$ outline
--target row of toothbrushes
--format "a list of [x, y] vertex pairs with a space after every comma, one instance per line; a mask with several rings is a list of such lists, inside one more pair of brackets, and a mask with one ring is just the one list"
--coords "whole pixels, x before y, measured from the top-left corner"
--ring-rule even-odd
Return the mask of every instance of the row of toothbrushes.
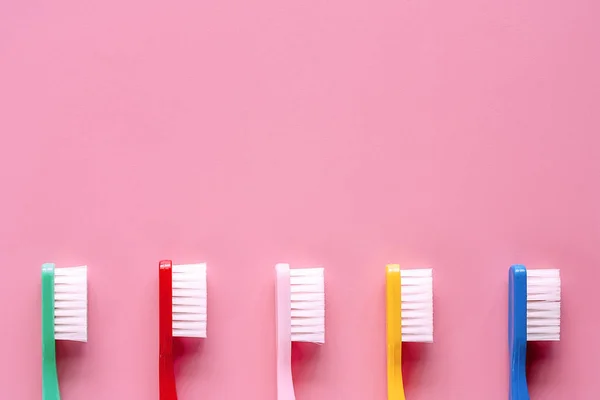
[[[527, 270], [523, 265], [513, 265], [509, 272], [509, 330], [510, 376], [509, 400], [529, 400], [525, 371], [526, 341], [560, 341], [560, 312], [561, 286], [559, 269]], [[277, 388], [277, 400], [295, 400], [291, 366], [291, 343], [295, 341], [321, 344], [325, 342], [325, 289], [323, 268], [290, 269], [289, 264], [276, 264]], [[206, 264], [175, 265], [169, 260], [159, 262], [159, 384], [160, 400], [177, 400], [173, 359], [173, 337], [207, 338], [207, 303]], [[433, 282], [431, 269], [417, 269], [403, 270], [396, 264], [386, 266], [387, 364], [388, 400], [405, 400], [401, 370], [402, 342], [433, 342]], [[60, 400], [60, 396], [56, 365], [55, 340], [87, 341], [87, 266], [55, 269], [54, 264], [43, 264], [42, 269], [42, 328], [43, 400]]]

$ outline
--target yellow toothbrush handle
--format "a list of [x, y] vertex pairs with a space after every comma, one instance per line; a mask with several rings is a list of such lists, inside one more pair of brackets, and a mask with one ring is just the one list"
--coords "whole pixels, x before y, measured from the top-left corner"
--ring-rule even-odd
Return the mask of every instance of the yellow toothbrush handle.
[[386, 265], [386, 293], [387, 335], [387, 371], [388, 393], [388, 400], [405, 400], [403, 385], [401, 363], [402, 350], [401, 311], [401, 278], [399, 265], [395, 264]]

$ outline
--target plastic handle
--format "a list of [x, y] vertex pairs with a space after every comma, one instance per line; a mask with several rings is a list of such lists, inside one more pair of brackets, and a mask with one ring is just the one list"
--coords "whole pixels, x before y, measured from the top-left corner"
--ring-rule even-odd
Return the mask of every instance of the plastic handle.
[[510, 368], [509, 400], [529, 400], [530, 398], [527, 385], [526, 376], [527, 322], [527, 275], [526, 268], [521, 265], [514, 265], [510, 267], [509, 276], [509, 316], [508, 325]]
[[172, 263], [169, 259], [159, 262], [159, 386], [160, 400], [177, 400], [173, 360], [172, 296]]
[[56, 363], [54, 315], [54, 271], [55, 265], [51, 263], [47, 263], [42, 265], [41, 280], [42, 328], [42, 400], [60, 400], [60, 395]]
[[401, 312], [401, 278], [399, 265], [394, 264], [386, 266], [386, 312], [387, 316], [386, 320], [387, 340], [387, 370], [388, 392], [388, 400], [405, 400], [405, 395], [403, 387], [403, 382], [401, 365], [402, 351], [402, 338], [401, 323], [402, 319]]
[[276, 264], [276, 271], [277, 278], [276, 283], [276, 305], [277, 365], [277, 400], [295, 400], [295, 397], [291, 367], [291, 292], [289, 264]]

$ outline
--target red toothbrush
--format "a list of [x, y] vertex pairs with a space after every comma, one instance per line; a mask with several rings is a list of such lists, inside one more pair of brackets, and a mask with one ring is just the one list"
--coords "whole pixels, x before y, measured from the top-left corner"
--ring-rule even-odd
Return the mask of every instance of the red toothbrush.
[[177, 396], [174, 369], [173, 344], [173, 337], [206, 337], [207, 306], [206, 285], [206, 264], [173, 265], [171, 260], [164, 260], [159, 262], [159, 386], [160, 400], [177, 400]]

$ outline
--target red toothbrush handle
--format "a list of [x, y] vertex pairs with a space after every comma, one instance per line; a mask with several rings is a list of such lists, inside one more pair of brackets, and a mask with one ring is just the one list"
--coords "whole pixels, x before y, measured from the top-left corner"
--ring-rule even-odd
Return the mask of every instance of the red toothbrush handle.
[[173, 359], [172, 312], [172, 262], [169, 260], [164, 260], [159, 262], [159, 384], [160, 400], [177, 400]]

